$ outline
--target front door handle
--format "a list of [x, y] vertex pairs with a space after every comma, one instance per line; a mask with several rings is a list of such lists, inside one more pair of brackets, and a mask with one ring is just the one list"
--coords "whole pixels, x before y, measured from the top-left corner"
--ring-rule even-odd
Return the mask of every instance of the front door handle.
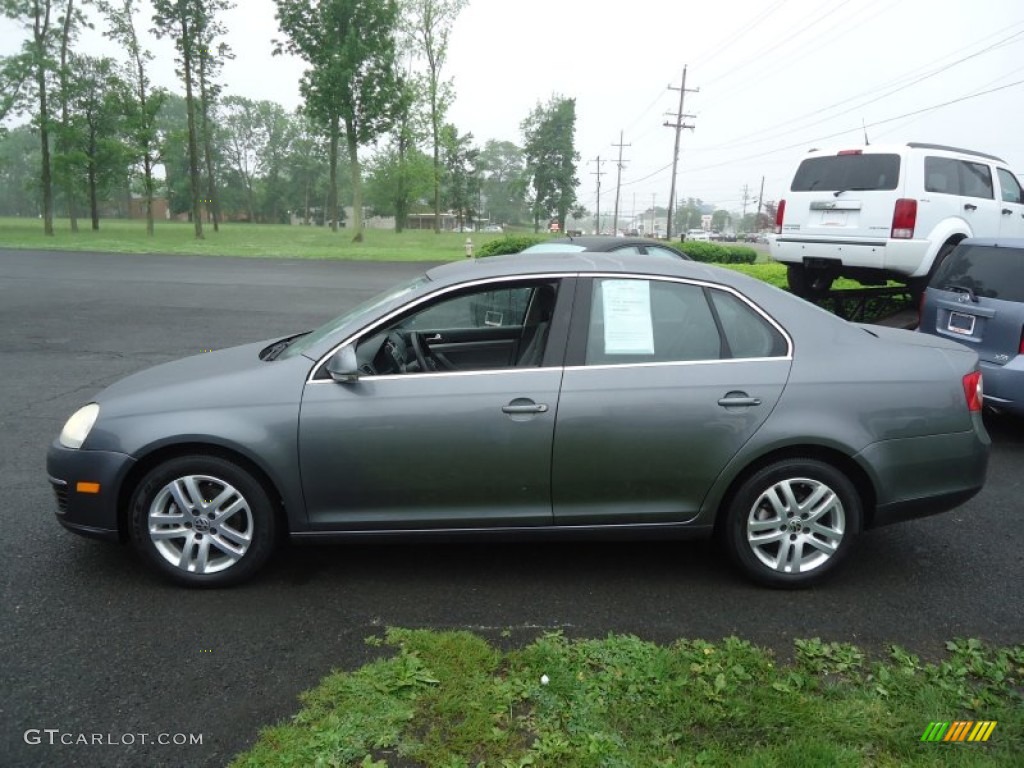
[[434, 343], [438, 343], [442, 341], [442, 336], [438, 332], [432, 336], [425, 339], [428, 344]]
[[510, 404], [502, 407], [503, 413], [510, 414], [525, 414], [546, 413], [549, 407], [545, 404], [529, 403], [531, 404]]
[[1012, 211], [1011, 209], [1003, 208], [1001, 212], [1002, 212], [1003, 215], [1012, 215]]
[[970, 211], [972, 211], [977, 210], [977, 206], [973, 204], [969, 203], [968, 203], [964, 205], [964, 209]]

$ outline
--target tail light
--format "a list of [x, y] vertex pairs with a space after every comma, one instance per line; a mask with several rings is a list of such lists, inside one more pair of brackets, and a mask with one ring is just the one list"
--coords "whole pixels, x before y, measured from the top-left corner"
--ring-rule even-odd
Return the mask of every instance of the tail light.
[[775, 234], [781, 234], [786, 205], [786, 201], [784, 199], [779, 201], [776, 212], [775, 223]]
[[1018, 354], [1024, 355], [1024, 328], [1022, 328], [1021, 337], [1018, 352]]
[[917, 206], [917, 199], [900, 198], [896, 201], [892, 220], [891, 237], [895, 239], [909, 239], [913, 237], [916, 224]]
[[964, 376], [962, 381], [966, 400], [969, 411], [974, 412], [978, 412], [982, 411], [983, 394], [982, 375], [981, 371], [975, 371]]
[[863, 150], [859, 149], [854, 149], [850, 150], [842, 150], [837, 153], [838, 156], [859, 155], [863, 154]]

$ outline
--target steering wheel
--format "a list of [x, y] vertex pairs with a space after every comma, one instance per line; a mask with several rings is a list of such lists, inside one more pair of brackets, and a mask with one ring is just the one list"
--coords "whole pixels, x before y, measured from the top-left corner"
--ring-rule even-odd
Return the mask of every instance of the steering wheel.
[[383, 345], [383, 349], [397, 373], [402, 373], [406, 372], [407, 365], [406, 350], [406, 344], [399, 333], [392, 331], [387, 334]]
[[418, 331], [410, 331], [408, 335], [413, 352], [421, 372], [434, 371], [439, 369], [438, 362], [431, 352], [427, 343]]

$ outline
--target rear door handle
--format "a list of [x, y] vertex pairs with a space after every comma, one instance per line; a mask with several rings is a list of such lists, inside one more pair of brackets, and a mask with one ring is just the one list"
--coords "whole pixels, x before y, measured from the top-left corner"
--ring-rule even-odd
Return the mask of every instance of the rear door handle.
[[725, 407], [736, 407], [757, 406], [761, 404], [761, 398], [750, 397], [740, 393], [730, 393], [717, 401], [718, 405]]
[[426, 343], [438, 343], [442, 341], [442, 335], [437, 333], [432, 336], [425, 339]]
[[973, 204], [968, 203], [964, 205], [964, 209], [970, 211], [972, 211], [977, 210], [977, 206]]
[[547, 404], [534, 404], [510, 404], [502, 407], [503, 413], [510, 414], [526, 414], [543, 413], [547, 412], [548, 408]]

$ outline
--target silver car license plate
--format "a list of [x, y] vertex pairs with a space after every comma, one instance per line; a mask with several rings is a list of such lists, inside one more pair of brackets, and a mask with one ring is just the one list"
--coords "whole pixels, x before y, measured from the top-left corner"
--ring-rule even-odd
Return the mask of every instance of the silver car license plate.
[[976, 316], [955, 311], [951, 311], [947, 323], [947, 327], [950, 332], [963, 335], [972, 335], [975, 328]]

